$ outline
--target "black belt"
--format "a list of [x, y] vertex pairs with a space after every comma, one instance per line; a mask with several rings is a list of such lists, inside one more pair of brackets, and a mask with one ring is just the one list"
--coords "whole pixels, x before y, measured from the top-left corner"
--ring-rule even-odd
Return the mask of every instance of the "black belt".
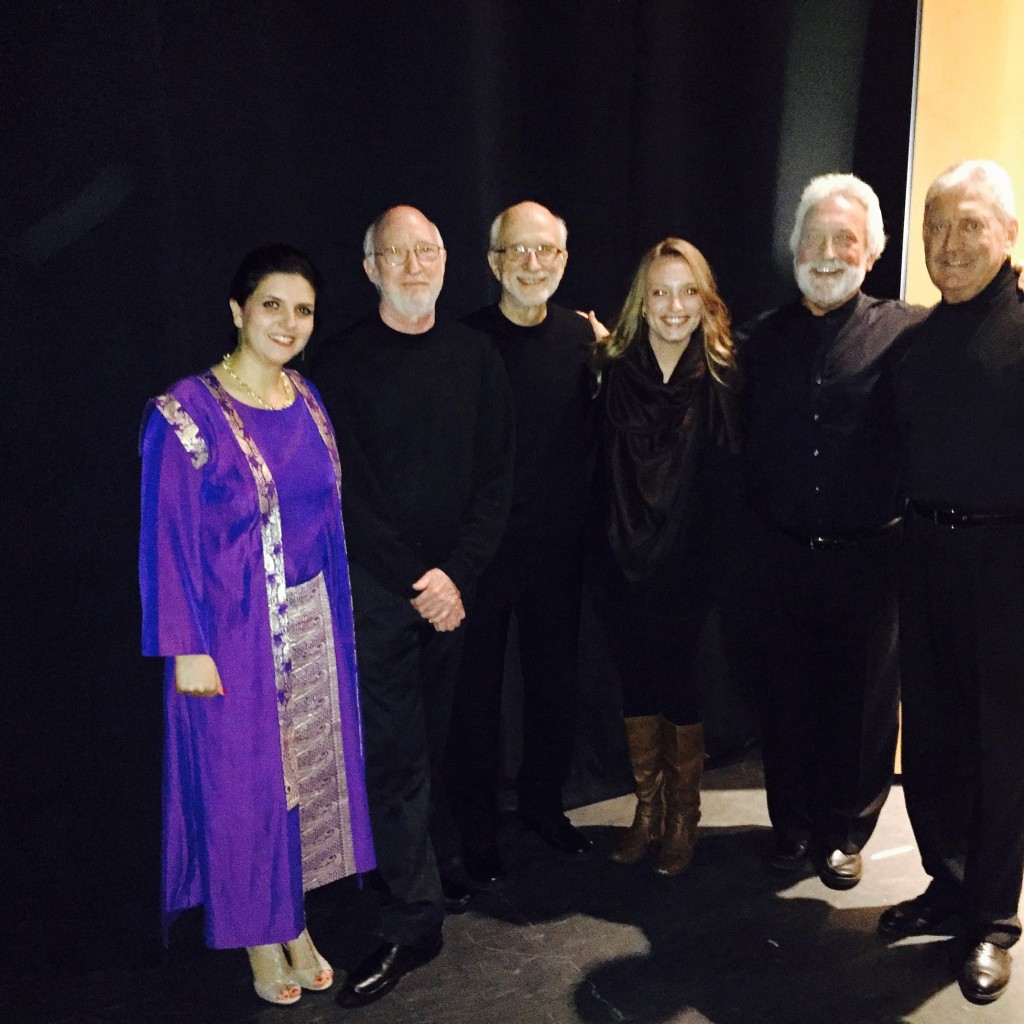
[[1024, 523], [1024, 509], [990, 512], [967, 511], [953, 507], [935, 507], [911, 500], [910, 505], [918, 515], [938, 526], [944, 526], [953, 529], [970, 527], [979, 525]]
[[900, 524], [902, 517], [898, 516], [885, 523], [872, 527], [846, 532], [836, 535], [813, 535], [797, 532], [777, 524], [771, 524], [775, 529], [791, 539], [813, 550], [834, 550], [850, 544], [882, 535]]

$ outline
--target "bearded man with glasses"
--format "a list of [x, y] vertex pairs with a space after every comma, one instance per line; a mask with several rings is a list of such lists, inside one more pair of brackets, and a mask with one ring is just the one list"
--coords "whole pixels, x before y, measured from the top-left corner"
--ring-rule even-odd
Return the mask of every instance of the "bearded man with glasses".
[[[431, 960], [441, 949], [446, 896], [431, 838], [432, 796], [442, 797], [441, 768], [470, 592], [498, 546], [508, 512], [512, 479], [513, 418], [507, 376], [491, 342], [466, 326], [436, 316], [435, 305], [443, 284], [446, 255], [438, 228], [415, 208], [400, 206], [387, 211], [365, 232], [363, 268], [380, 296], [378, 311], [339, 336], [319, 357], [312, 372], [336, 431], [343, 477], [342, 494], [352, 588], [363, 713], [367, 788], [378, 869], [386, 886], [378, 929], [381, 943], [349, 976], [337, 1000], [344, 1006], [364, 1005], [387, 993], [406, 972]], [[468, 893], [447, 893], [461, 903]]]
[[577, 656], [581, 587], [581, 544], [587, 463], [591, 447], [590, 409], [595, 380], [588, 367], [593, 332], [584, 318], [551, 302], [567, 262], [565, 222], [536, 202], [522, 202], [500, 213], [492, 223], [488, 262], [502, 289], [499, 301], [469, 316], [465, 322], [494, 340], [510, 379], [516, 415], [515, 479], [509, 523], [496, 556], [480, 577], [470, 615], [455, 703], [450, 753], [454, 777], [453, 809], [462, 835], [463, 866], [470, 878], [487, 886], [506, 876], [497, 840], [503, 668], [511, 615], [516, 614], [523, 682], [522, 759], [516, 780], [520, 821], [554, 849], [571, 857], [585, 854], [593, 845], [563, 814], [562, 789], [569, 772], [576, 718]]

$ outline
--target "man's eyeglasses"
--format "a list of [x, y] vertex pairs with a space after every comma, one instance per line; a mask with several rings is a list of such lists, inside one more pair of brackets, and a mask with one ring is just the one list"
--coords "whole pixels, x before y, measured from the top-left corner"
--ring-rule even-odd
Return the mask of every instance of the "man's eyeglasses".
[[406, 263], [410, 254], [414, 254], [418, 262], [428, 264], [437, 260], [442, 250], [440, 246], [432, 244], [416, 244], [413, 248], [392, 246], [370, 253], [375, 257], [381, 257], [390, 267], [400, 267]]
[[500, 248], [495, 248], [491, 250], [498, 254], [502, 254], [517, 262], [527, 262], [531, 254], [535, 257], [540, 264], [552, 264], [565, 250], [553, 245], [547, 244], [532, 246], [518, 244]]

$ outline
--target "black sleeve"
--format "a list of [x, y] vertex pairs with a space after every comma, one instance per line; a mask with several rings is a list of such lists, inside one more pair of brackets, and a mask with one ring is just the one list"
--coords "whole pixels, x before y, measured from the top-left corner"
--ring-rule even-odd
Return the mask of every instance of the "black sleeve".
[[460, 589], [470, 580], [478, 576], [494, 556], [504, 531], [511, 503], [514, 467], [514, 417], [511, 391], [501, 358], [489, 340], [482, 339], [487, 346], [481, 361], [482, 377], [474, 443], [474, 476], [472, 493], [450, 556], [439, 566]]
[[311, 377], [317, 386], [334, 427], [342, 472], [342, 504], [349, 558], [360, 565], [383, 586], [395, 593], [411, 599], [418, 593], [411, 586], [429, 568], [404, 539], [394, 524], [386, 497], [360, 445], [355, 399], [346, 386], [353, 379], [332, 345], [320, 352], [313, 366]]

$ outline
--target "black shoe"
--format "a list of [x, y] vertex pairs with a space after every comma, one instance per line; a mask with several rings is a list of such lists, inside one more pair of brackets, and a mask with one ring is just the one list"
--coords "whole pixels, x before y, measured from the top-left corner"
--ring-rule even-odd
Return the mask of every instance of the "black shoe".
[[384, 942], [350, 973], [335, 1001], [340, 1007], [353, 1008], [369, 1004], [389, 993], [404, 975], [434, 959], [442, 949], [443, 941], [439, 930], [432, 939], [421, 945], [406, 945]]
[[463, 868], [466, 874], [474, 881], [485, 886], [492, 886], [504, 880], [508, 875], [497, 846], [493, 844], [486, 845], [465, 845], [463, 851]]
[[808, 840], [781, 837], [776, 840], [774, 848], [766, 861], [766, 867], [772, 872], [782, 874], [791, 874], [802, 872], [807, 867], [809, 844]]
[[552, 816], [539, 819], [523, 818], [523, 825], [535, 833], [551, 848], [561, 853], [572, 856], [581, 856], [590, 852], [594, 844], [562, 814]]
[[860, 882], [862, 875], [862, 860], [858, 851], [848, 854], [837, 848], [823, 855], [817, 867], [817, 874], [822, 883], [832, 889], [842, 891], [852, 889]]
[[454, 914], [464, 912], [468, 907], [476, 891], [449, 877], [442, 876], [441, 883], [445, 904], [446, 912]]
[[884, 911], [880, 916], [877, 928], [881, 935], [896, 938], [934, 933], [937, 926], [958, 912], [956, 907], [947, 899], [937, 895], [930, 889], [912, 899], [898, 903]]
[[981, 1004], [991, 1003], [999, 997], [1010, 981], [1012, 961], [1009, 950], [983, 940], [971, 949], [959, 972], [958, 983], [965, 998], [971, 1002]]

